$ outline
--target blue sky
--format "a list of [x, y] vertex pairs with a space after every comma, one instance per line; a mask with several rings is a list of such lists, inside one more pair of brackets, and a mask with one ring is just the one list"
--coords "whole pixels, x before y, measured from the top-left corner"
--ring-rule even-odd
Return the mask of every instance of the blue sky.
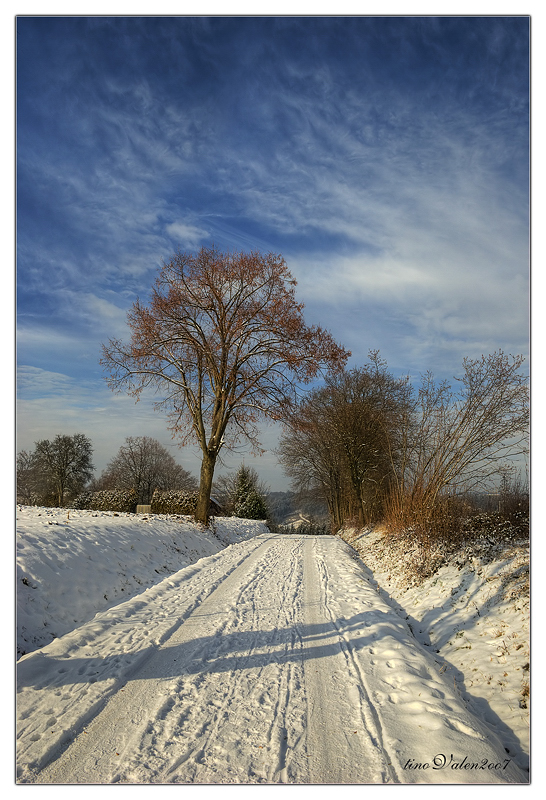
[[[528, 354], [529, 122], [529, 20], [525, 17], [63, 17], [20, 17], [17, 22], [17, 253], [18, 451], [59, 433], [85, 432], [93, 441], [98, 473], [130, 434], [157, 437], [185, 467], [198, 474], [199, 450], [176, 446], [149, 398], [136, 405], [131, 398], [110, 393], [99, 364], [100, 344], [111, 337], [126, 337], [125, 314], [137, 296], [145, 300], [159, 265], [177, 249], [194, 250], [214, 242], [219, 248], [281, 252], [295, 277], [308, 324], [323, 324], [352, 354], [350, 366], [364, 365], [369, 349], [379, 349], [395, 374], [433, 372], [440, 378], [457, 375], [463, 357], [501, 350]], [[269, 452], [255, 464], [272, 489], [288, 487], [272, 453], [277, 430], [267, 429], [262, 440]], [[229, 467], [243, 460], [241, 452], [227, 462]]]

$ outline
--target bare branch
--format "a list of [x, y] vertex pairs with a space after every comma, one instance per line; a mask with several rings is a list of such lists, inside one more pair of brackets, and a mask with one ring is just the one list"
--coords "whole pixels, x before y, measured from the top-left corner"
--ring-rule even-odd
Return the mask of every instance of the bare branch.
[[279, 413], [293, 401], [297, 385], [308, 382], [321, 373], [342, 369], [350, 354], [334, 342], [329, 333], [317, 327], [310, 328], [305, 325], [301, 305], [295, 301], [295, 284], [281, 256], [272, 254], [221, 253], [214, 248], [202, 248], [197, 255], [178, 253], [160, 270], [148, 307], [136, 302], [127, 316], [133, 337], [127, 346], [113, 340], [103, 348], [102, 362], [109, 374], [109, 384], [114, 391], [125, 390], [137, 398], [145, 388], [152, 387], [164, 397], [156, 406], [167, 411], [172, 433], [185, 439], [191, 435], [200, 445], [203, 455], [198, 519], [206, 521], [214, 465], [222, 447], [243, 437], [257, 445], [256, 424], [261, 418], [279, 419]]

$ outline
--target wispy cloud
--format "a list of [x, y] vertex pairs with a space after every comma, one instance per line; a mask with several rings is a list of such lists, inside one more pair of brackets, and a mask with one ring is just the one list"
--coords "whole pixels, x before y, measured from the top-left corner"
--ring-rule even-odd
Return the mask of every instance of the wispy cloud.
[[209, 232], [199, 227], [181, 221], [170, 223], [166, 226], [166, 230], [171, 239], [179, 242], [179, 245], [184, 249], [198, 249], [201, 244], [210, 237]]

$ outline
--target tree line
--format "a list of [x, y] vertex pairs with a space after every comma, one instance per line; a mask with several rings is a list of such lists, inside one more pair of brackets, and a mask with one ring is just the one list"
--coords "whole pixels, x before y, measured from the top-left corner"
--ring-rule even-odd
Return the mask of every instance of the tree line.
[[[200, 447], [202, 456], [195, 519], [207, 525], [215, 468], [223, 450], [234, 450], [241, 442], [250, 443], [254, 453], [260, 453], [258, 423], [270, 420], [282, 422], [284, 430], [279, 449], [280, 461], [298, 489], [317, 493], [326, 500], [334, 530], [349, 520], [361, 525], [380, 518], [408, 527], [430, 526], [454, 496], [465, 490], [488, 486], [527, 445], [529, 417], [527, 380], [521, 371], [524, 358], [499, 352], [463, 361], [461, 373], [453, 382], [438, 381], [428, 372], [417, 387], [408, 377], [395, 377], [375, 350], [365, 366], [347, 369], [350, 352], [335, 342], [328, 330], [304, 323], [303, 305], [295, 299], [295, 282], [282, 256], [273, 254], [221, 252], [214, 246], [194, 254], [177, 252], [159, 271], [147, 304], [137, 300], [128, 313], [130, 341], [111, 340], [103, 346], [102, 364], [112, 391], [127, 392], [137, 400], [148, 389], [158, 394], [157, 409], [167, 414], [172, 435], [181, 444], [191, 441]], [[56, 476], [48, 488], [58, 499], [77, 482], [68, 469], [66, 480]], [[133, 456], [128, 451], [103, 480], [121, 480]], [[49, 443], [32, 455], [45, 470]], [[316, 388], [303, 391], [312, 382]]]
[[148, 437], [128, 437], [98, 478], [93, 478], [94, 468], [92, 461], [93, 448], [91, 440], [82, 433], [71, 435], [59, 434], [52, 440], [43, 439], [37, 442], [33, 451], [21, 451], [17, 457], [17, 501], [26, 504], [64, 507], [85, 490], [91, 492], [106, 490], [134, 490], [137, 504], [149, 504], [153, 491], [175, 489], [193, 491], [197, 489], [197, 481], [190, 473], [177, 463], [168, 450], [155, 439]]
[[527, 380], [520, 370], [524, 359], [505, 355], [502, 351], [475, 359], [464, 359], [461, 377], [455, 378], [455, 387], [446, 381], [436, 382], [430, 372], [423, 376], [420, 385], [414, 386], [408, 376], [396, 378], [377, 352], [370, 352], [368, 365], [328, 376], [323, 387], [314, 389], [295, 406], [286, 422], [278, 451], [280, 460], [298, 490], [313, 490], [326, 499], [333, 528], [337, 530], [348, 522], [359, 527], [378, 521], [387, 522], [392, 529], [410, 529], [420, 537], [434, 536], [443, 524], [453, 525], [455, 505], [461, 513], [461, 500], [478, 491], [486, 491], [497, 485], [506, 487], [515, 458], [528, 451], [529, 399]]
[[[194, 495], [198, 489], [197, 479], [179, 464], [160, 442], [150, 437], [128, 437], [98, 478], [93, 478], [92, 443], [83, 433], [71, 435], [58, 434], [52, 441], [45, 439], [37, 442], [33, 451], [21, 451], [17, 457], [17, 502], [22, 504], [61, 507], [71, 506], [85, 495], [118, 491], [130, 492], [135, 505], [150, 505], [155, 492], [182, 492]], [[251, 519], [268, 519], [270, 514], [266, 498], [268, 490], [255, 470], [242, 464], [238, 469], [220, 477], [215, 487], [215, 495], [222, 514]]]
[[[520, 370], [524, 359], [499, 352], [464, 361], [455, 388], [426, 374], [418, 388], [408, 378], [395, 378], [377, 352], [372, 352], [366, 366], [346, 370], [350, 352], [334, 341], [328, 330], [304, 324], [303, 305], [295, 300], [295, 281], [280, 254], [222, 253], [216, 247], [203, 248], [196, 254], [177, 252], [160, 270], [147, 305], [137, 301], [129, 312], [130, 342], [111, 340], [103, 348], [103, 364], [112, 390], [130, 392], [137, 400], [143, 391], [153, 388], [161, 396], [156, 408], [167, 413], [173, 435], [183, 441], [192, 440], [201, 447], [202, 459], [196, 519], [206, 524], [215, 466], [221, 452], [246, 439], [259, 452], [258, 421], [282, 421], [285, 431], [279, 450], [280, 461], [297, 488], [318, 491], [327, 502], [334, 528], [350, 518], [361, 524], [385, 515], [409, 526], [415, 515], [433, 517], [448, 495], [485, 485], [513, 456], [525, 450], [528, 436], [528, 386]], [[325, 384], [302, 395], [302, 387], [321, 378]]]

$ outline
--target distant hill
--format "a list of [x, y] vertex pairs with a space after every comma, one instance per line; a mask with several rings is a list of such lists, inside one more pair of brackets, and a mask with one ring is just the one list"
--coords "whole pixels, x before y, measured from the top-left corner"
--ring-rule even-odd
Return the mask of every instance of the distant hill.
[[326, 502], [316, 498], [303, 496], [294, 492], [269, 492], [266, 497], [271, 516], [273, 521], [279, 524], [294, 524], [301, 520], [306, 521], [310, 521], [327, 522], [329, 517]]

